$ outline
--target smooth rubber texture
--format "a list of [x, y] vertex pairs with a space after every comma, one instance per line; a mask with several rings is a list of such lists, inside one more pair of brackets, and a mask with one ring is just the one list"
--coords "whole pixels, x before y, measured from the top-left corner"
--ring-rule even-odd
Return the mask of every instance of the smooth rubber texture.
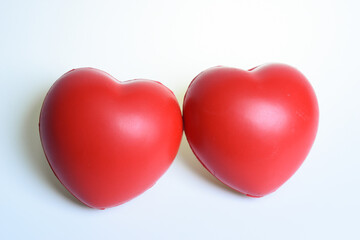
[[191, 83], [184, 98], [183, 110], [184, 128], [190, 146], [196, 156], [206, 169], [226, 185], [240, 192], [253, 197], [261, 197], [274, 191], [290, 178], [300, 166], [308, 154], [314, 141], [317, 132], [319, 117], [318, 103], [314, 91], [307, 79], [295, 68], [282, 64], [268, 64], [245, 71], [240, 69], [224, 67], [214, 67], [200, 73]]
[[182, 135], [182, 119], [180, 107], [173, 93], [159, 82], [147, 80], [135, 80], [120, 82], [101, 70], [89, 68], [82, 68], [70, 71], [57, 80], [49, 91], [45, 99], [41, 110], [39, 127], [43, 148], [49, 163], [53, 171], [62, 184], [77, 198], [89, 207], [103, 209], [121, 204], [137, 196], [152, 186], [169, 167], [176, 155], [179, 147]]

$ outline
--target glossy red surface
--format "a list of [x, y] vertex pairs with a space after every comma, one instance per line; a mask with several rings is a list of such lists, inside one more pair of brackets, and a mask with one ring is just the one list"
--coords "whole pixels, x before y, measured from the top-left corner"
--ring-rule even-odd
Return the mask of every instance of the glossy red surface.
[[49, 163], [55, 174], [64, 186], [77, 198], [85, 204], [94, 208], [103, 209], [121, 204], [135, 197], [151, 187], [168, 168], [177, 154], [182, 135], [182, 120], [180, 108], [174, 95], [170, 90], [158, 82], [147, 80], [135, 80], [120, 82], [104, 72], [96, 69], [88, 68], [83, 68], [70, 71], [57, 80], [48, 92], [42, 107], [39, 126], [43, 148]]
[[187, 139], [193, 151], [201, 163], [216, 177], [225, 184], [238, 191], [253, 197], [261, 197], [274, 191], [290, 178], [300, 166], [308, 154], [316, 136], [319, 116], [318, 105], [315, 94], [308, 80], [298, 71], [290, 66], [279, 64], [269, 64], [246, 71], [238, 69], [225, 67], [217, 67], [211, 68], [199, 74], [190, 85], [185, 96], [183, 108], [184, 127]]

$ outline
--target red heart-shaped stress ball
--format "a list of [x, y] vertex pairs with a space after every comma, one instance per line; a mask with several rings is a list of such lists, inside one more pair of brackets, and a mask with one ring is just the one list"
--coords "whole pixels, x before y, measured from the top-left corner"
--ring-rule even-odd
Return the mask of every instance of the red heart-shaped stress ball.
[[135, 80], [120, 82], [105, 72], [90, 68], [82, 68], [69, 71], [57, 80], [49, 91], [44, 101], [40, 116], [40, 135], [44, 151], [48, 161], [53, 171], [62, 184], [79, 200], [90, 207], [102, 209], [119, 205], [135, 197], [151, 187], [170, 166], [177, 153], [180, 144], [182, 133], [182, 120], [180, 108], [174, 94], [161, 83], [149, 80]]
[[222, 182], [235, 190], [253, 197], [261, 197], [274, 191], [290, 178], [300, 166], [308, 154], [316, 136], [319, 115], [317, 99], [311, 85], [301, 73], [292, 67], [281, 64], [270, 64], [257, 67], [247, 71], [225, 67], [217, 67], [211, 68], [199, 74], [191, 83], [184, 98], [183, 113], [185, 133], [191, 148], [199, 160], [206, 168], [211, 173]]

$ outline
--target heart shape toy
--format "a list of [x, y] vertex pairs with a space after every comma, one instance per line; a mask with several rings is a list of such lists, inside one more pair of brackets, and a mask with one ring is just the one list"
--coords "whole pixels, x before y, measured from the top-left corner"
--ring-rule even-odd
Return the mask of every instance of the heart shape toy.
[[319, 116], [318, 105], [315, 94], [309, 82], [300, 72], [289, 66], [281, 64], [269, 64], [244, 71], [239, 69], [224, 67], [217, 67], [211, 68], [201, 73], [192, 81], [185, 95], [183, 107], [184, 129], [190, 146], [194, 153], [205, 168], [222, 182], [235, 190], [253, 197], [261, 197], [274, 191], [290, 178], [300, 166], [308, 154], [316, 136]]
[[46, 157], [53, 171], [62, 184], [79, 200], [90, 207], [103, 209], [121, 204], [135, 197], [151, 187], [170, 166], [177, 153], [180, 144], [182, 133], [182, 120], [180, 108], [174, 94], [161, 83], [148, 80], [135, 80], [120, 82], [104, 72], [96, 69], [88, 68], [82, 68], [70, 71], [57, 80], [48, 92], [42, 107], [39, 124], [41, 140]]

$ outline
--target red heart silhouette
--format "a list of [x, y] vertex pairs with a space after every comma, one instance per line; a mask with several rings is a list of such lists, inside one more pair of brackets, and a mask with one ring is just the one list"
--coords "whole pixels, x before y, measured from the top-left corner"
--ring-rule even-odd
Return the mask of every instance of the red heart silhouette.
[[168, 168], [171, 164], [177, 153], [182, 134], [182, 120], [180, 108], [174, 95], [170, 90], [158, 82], [147, 80], [135, 80], [120, 82], [104, 72], [96, 69], [88, 68], [83, 68], [70, 71], [57, 80], [49, 91], [44, 101], [40, 116], [40, 134], [44, 152], [53, 171], [62, 184], [79, 200], [90, 207], [102, 209], [119, 205], [135, 197], [151, 187]]
[[290, 178], [300, 166], [309, 152], [316, 135], [319, 117], [317, 100], [314, 92], [309, 82], [300, 72], [290, 66], [279, 64], [269, 64], [246, 71], [234, 68], [220, 67], [211, 68], [199, 74], [191, 83], [184, 98], [183, 113], [185, 133], [191, 148], [201, 163], [216, 177], [225, 184], [238, 191], [253, 197], [261, 197], [274, 191]]

